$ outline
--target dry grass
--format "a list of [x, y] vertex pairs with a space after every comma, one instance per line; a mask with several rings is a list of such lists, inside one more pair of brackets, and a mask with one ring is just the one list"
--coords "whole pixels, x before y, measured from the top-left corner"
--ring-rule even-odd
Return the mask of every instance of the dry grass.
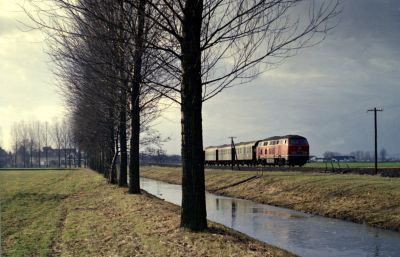
[[71, 171], [14, 171], [0, 172], [1, 202], [1, 229], [2, 247], [4, 256], [294, 256], [287, 252], [251, 239], [217, 224], [211, 223], [209, 231], [201, 233], [193, 233], [179, 229], [179, 207], [173, 205], [146, 194], [138, 195], [127, 195], [127, 190], [106, 184], [101, 176], [89, 170]]
[[[386, 178], [378, 176], [310, 173], [292, 172], [267, 172], [263, 175], [243, 183], [237, 184], [257, 174], [253, 172], [239, 172], [206, 170], [206, 189], [211, 192], [251, 200], [257, 202], [281, 206], [331, 217], [349, 220], [361, 223], [365, 223], [375, 226], [400, 231], [400, 178]], [[181, 183], [181, 172], [179, 168], [142, 167], [141, 176], [157, 179], [172, 183]]]

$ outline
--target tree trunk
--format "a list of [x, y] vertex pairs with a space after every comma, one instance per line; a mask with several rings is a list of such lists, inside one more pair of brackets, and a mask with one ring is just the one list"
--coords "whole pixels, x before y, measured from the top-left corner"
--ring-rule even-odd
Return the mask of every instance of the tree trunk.
[[15, 161], [14, 159], [15, 163], [15, 168], [17, 168], [17, 160], [18, 150], [17, 143], [16, 141], [15, 148]]
[[67, 149], [65, 145], [64, 148], [64, 168], [67, 168]]
[[58, 151], [58, 168], [62, 167], [61, 166], [61, 149], [59, 146]]
[[100, 151], [99, 167], [99, 171], [103, 174], [104, 178], [108, 179], [108, 169], [105, 168], [105, 161], [106, 163], [105, 158], [104, 147], [103, 145]]
[[71, 170], [72, 167], [72, 165], [71, 160], [72, 162], [71, 158], [71, 154], [72, 152], [71, 151], [71, 147], [69, 147], [68, 154], [68, 159], [69, 167]]
[[202, 134], [202, 92], [201, 69], [201, 59], [200, 40], [203, 4], [202, 0], [187, 0], [185, 5], [183, 27], [183, 39], [181, 43], [182, 51], [182, 66], [183, 74], [182, 81], [181, 104], [182, 118], [181, 122], [182, 130], [182, 198], [181, 221], [181, 227], [188, 228], [195, 231], [203, 230], [207, 228], [205, 195], [204, 164]]
[[110, 179], [109, 179], [111, 184], [117, 184], [116, 167], [116, 163], [118, 156], [118, 151], [116, 151], [113, 158], [111, 165], [110, 175]]
[[119, 124], [120, 128], [119, 134], [120, 140], [120, 152], [121, 150], [120, 157], [121, 159], [120, 164], [120, 168], [118, 176], [118, 185], [122, 187], [126, 187], [127, 185], [127, 145], [126, 124], [126, 113], [127, 99], [126, 90], [124, 89], [122, 90], [121, 101], [120, 120]]
[[108, 179], [109, 177], [109, 169], [107, 167], [107, 152], [109, 152], [108, 149], [106, 149], [107, 146], [106, 145], [102, 145], [102, 149], [100, 151], [100, 155], [99, 170], [103, 175], [105, 179]]
[[26, 167], [26, 160], [27, 162], [26, 157], [26, 146], [24, 142], [23, 149], [24, 149], [23, 156], [23, 160], [24, 158], [23, 163], [25, 169]]
[[118, 148], [119, 148], [118, 144], [119, 136], [118, 138], [119, 132], [117, 129], [117, 138], [115, 139], [114, 148], [114, 155], [112, 158], [110, 169], [110, 174], [109, 180], [111, 184], [117, 184], [117, 178], [116, 163], [118, 158], [119, 152]]
[[110, 172], [109, 177], [110, 175], [109, 180], [111, 184], [115, 184], [117, 183], [116, 168], [116, 164], [118, 156], [118, 150], [116, 150], [113, 157], [111, 164]]
[[140, 185], [139, 162], [139, 154], [140, 132], [140, 93], [141, 73], [142, 67], [143, 45], [144, 27], [145, 19], [144, 15], [146, 0], [140, 0], [139, 3], [138, 13], [137, 34], [135, 40], [134, 65], [134, 75], [132, 84], [131, 95], [131, 128], [130, 151], [129, 176], [129, 193], [136, 194], [140, 194]]
[[131, 112], [131, 127], [130, 150], [129, 174], [129, 193], [136, 194], [140, 194], [140, 186], [139, 155], [139, 151], [140, 129], [140, 111], [137, 104], [133, 104]]
[[110, 183], [115, 183], [113, 169], [113, 160], [116, 154], [116, 150], [115, 141], [116, 143], [115, 136], [115, 129], [113, 119], [114, 121], [114, 111], [110, 111], [110, 112], [109, 116], [111, 121], [109, 125], [109, 137], [108, 141], [106, 145], [107, 149], [106, 150], [106, 155], [105, 160], [106, 164], [105, 168], [107, 171], [107, 175], [106, 177]]
[[31, 140], [30, 149], [30, 168], [34, 167], [33, 166], [33, 140]]
[[46, 161], [46, 167], [49, 167], [48, 158], [48, 154], [47, 143], [46, 145], [45, 155]]
[[39, 142], [38, 149], [38, 163], [40, 169], [41, 167], [41, 146]]
[[78, 148], [78, 157], [77, 164], [78, 162], [78, 167], [81, 168], [81, 150], [79, 146]]

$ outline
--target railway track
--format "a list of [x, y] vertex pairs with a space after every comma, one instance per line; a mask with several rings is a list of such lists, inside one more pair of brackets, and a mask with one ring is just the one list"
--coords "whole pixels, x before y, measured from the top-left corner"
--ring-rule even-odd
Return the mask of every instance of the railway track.
[[[234, 171], [247, 171], [262, 172], [285, 171], [307, 172], [324, 173], [347, 174], [359, 174], [374, 175], [374, 168], [361, 168], [339, 167], [330, 167], [328, 166], [324, 168], [304, 167], [294, 167], [260, 166], [238, 166], [233, 166], [233, 170], [231, 166], [205, 166], [206, 169], [220, 170], [236, 172]], [[382, 168], [378, 169], [378, 174], [389, 177], [400, 177], [400, 166], [395, 168]], [[172, 167], [181, 167], [181, 164], [159, 163], [147, 163], [141, 165], [145, 166], [149, 166]]]

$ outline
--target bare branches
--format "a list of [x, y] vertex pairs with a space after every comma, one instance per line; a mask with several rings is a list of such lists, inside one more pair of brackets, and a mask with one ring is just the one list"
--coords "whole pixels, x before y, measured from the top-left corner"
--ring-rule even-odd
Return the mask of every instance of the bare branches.
[[116, 157], [119, 152], [118, 138], [126, 138], [120, 131], [127, 131], [126, 124], [130, 124], [130, 178], [131, 192], [139, 193], [139, 134], [152, 131], [148, 126], [159, 113], [159, 103], [162, 98], [168, 98], [181, 105], [182, 115], [182, 131], [183, 189], [181, 226], [196, 230], [203, 230], [207, 225], [205, 208], [202, 116], [202, 103], [229, 87], [248, 82], [272, 66], [295, 54], [300, 49], [312, 46], [324, 39], [328, 31], [335, 26], [335, 18], [340, 12], [340, 0], [139, 0], [55, 0], [52, 8], [42, 9], [40, 5], [47, 1], [32, 0], [33, 4], [39, 3], [37, 15], [30, 15], [31, 19], [47, 32], [51, 49], [50, 54], [57, 65], [57, 73], [72, 116], [74, 135], [79, 144], [85, 148], [91, 157], [91, 166], [100, 171], [112, 181]]

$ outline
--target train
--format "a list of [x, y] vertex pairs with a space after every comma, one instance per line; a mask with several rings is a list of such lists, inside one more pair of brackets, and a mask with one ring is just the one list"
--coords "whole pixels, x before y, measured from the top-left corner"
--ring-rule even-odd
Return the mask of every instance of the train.
[[284, 166], [302, 166], [308, 162], [309, 158], [309, 145], [308, 141], [305, 137], [297, 135], [286, 135], [284, 136], [275, 136], [264, 139], [238, 143], [236, 144], [228, 144], [217, 146], [210, 146], [205, 148], [204, 155], [205, 165], [212, 166], [242, 165], [253, 166], [259, 165]]

